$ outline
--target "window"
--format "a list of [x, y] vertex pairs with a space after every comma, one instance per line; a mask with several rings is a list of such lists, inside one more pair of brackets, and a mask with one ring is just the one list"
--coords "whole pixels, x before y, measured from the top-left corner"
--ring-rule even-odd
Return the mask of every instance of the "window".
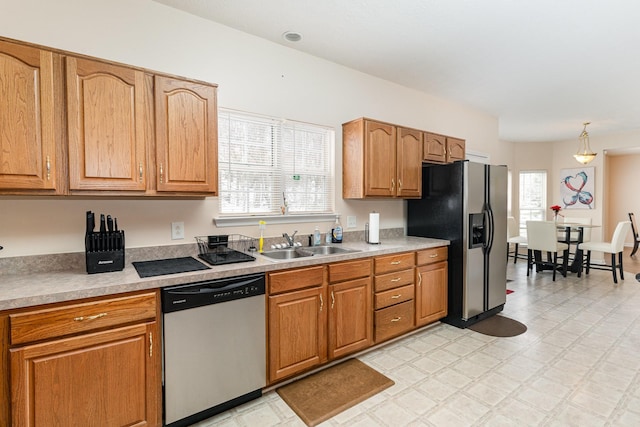
[[519, 177], [519, 220], [520, 234], [526, 237], [526, 221], [531, 220], [546, 220], [546, 175], [546, 171], [521, 171]]
[[219, 108], [219, 161], [220, 213], [234, 215], [271, 215], [282, 214], [282, 208], [286, 202], [289, 214], [332, 213], [334, 208], [334, 174], [333, 155], [335, 132], [329, 127], [262, 116]]

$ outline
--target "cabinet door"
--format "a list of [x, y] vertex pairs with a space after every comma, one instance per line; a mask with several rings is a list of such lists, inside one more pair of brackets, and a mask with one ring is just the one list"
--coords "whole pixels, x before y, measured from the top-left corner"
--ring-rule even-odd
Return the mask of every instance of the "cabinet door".
[[329, 359], [337, 358], [369, 347], [373, 342], [372, 294], [371, 279], [367, 278], [359, 279], [332, 285], [329, 288]]
[[396, 196], [401, 197], [410, 198], [414, 197], [418, 198], [421, 197], [422, 181], [422, 164], [423, 132], [415, 129], [397, 128], [397, 175]]
[[269, 297], [269, 381], [273, 382], [303, 371], [327, 361], [327, 338], [326, 334], [327, 314], [326, 287], [319, 287], [311, 289], [291, 292]]
[[156, 129], [156, 181], [157, 191], [176, 192], [191, 192], [215, 195], [217, 191], [218, 170], [217, 165], [217, 118], [216, 87], [209, 85], [166, 77], [155, 76]]
[[87, 190], [142, 191], [146, 189], [147, 162], [146, 155], [147, 145], [152, 137], [151, 115], [152, 101], [151, 78], [142, 71], [101, 62], [71, 57], [66, 57], [68, 138], [69, 142], [69, 178], [71, 190]]
[[0, 41], [0, 190], [52, 190], [52, 195], [63, 190], [57, 180], [62, 178], [59, 169], [60, 156], [57, 151], [59, 147], [59, 133], [56, 123], [56, 110], [62, 106], [61, 92], [62, 76], [58, 74], [61, 69], [59, 56], [50, 52], [31, 47]]
[[447, 162], [450, 163], [459, 160], [465, 160], [465, 140], [459, 139], [457, 138], [447, 137]]
[[396, 128], [392, 125], [370, 121], [365, 121], [365, 196], [388, 197], [392, 197], [395, 195], [396, 181]]
[[28, 426], [160, 426], [160, 349], [157, 323], [152, 322], [22, 347], [10, 350], [12, 409], [12, 425], [21, 427]]
[[445, 317], [447, 314], [448, 294], [448, 265], [446, 261], [420, 267], [417, 269], [416, 304], [416, 326], [420, 326], [428, 324]]
[[432, 133], [426, 133], [424, 137], [423, 152], [423, 161], [435, 163], [446, 163], [447, 159], [447, 149], [446, 142], [447, 138], [446, 136]]

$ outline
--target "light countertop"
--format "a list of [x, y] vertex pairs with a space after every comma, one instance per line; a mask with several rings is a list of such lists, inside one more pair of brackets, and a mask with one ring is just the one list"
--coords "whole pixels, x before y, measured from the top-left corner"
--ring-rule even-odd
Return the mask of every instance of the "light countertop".
[[[136, 270], [131, 263], [127, 263], [122, 271], [89, 275], [77, 269], [29, 274], [9, 274], [1, 276], [0, 293], [0, 310], [4, 310], [93, 297], [110, 295], [127, 292], [161, 288], [162, 287], [247, 274], [301, 267], [409, 251], [415, 251], [449, 244], [447, 240], [411, 237], [402, 237], [383, 241], [380, 245], [371, 245], [363, 242], [343, 243], [341, 247], [359, 251], [350, 253], [307, 257], [290, 260], [275, 261], [257, 253], [255, 261], [217, 266], [212, 266], [206, 270], [144, 278], [140, 278]], [[191, 255], [198, 260], [197, 253]]]

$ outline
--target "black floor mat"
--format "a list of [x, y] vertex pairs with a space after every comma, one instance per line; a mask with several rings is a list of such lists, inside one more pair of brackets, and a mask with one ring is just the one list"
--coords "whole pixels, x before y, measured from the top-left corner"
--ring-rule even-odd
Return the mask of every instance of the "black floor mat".
[[195, 259], [191, 257], [183, 257], [181, 258], [175, 258], [138, 262], [134, 262], [132, 263], [141, 278], [180, 273], [209, 269], [209, 267]]

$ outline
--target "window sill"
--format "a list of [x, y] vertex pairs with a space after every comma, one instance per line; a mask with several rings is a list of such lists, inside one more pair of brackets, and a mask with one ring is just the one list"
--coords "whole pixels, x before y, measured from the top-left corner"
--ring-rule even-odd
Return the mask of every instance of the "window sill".
[[228, 227], [247, 226], [256, 226], [260, 220], [264, 221], [268, 224], [285, 224], [302, 223], [325, 222], [334, 222], [337, 214], [293, 214], [291, 215], [267, 216], [254, 216], [232, 217], [222, 217], [214, 218], [213, 220], [216, 226], [220, 228]]

